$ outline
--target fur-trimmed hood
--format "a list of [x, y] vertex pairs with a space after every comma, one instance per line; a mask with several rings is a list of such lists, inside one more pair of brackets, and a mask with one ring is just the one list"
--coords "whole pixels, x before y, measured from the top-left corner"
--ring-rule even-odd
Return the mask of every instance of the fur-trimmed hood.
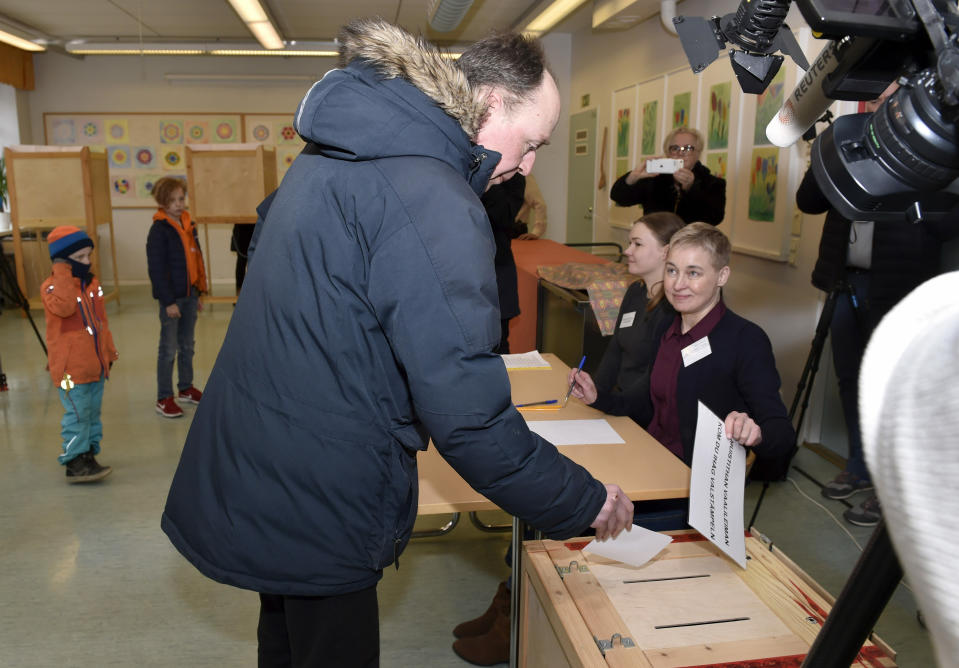
[[399, 27], [380, 19], [358, 19], [343, 27], [338, 37], [340, 44], [340, 66], [345, 67], [355, 60], [368, 62], [384, 79], [401, 78], [409, 82], [437, 103], [446, 113], [459, 122], [464, 131], [471, 138], [476, 136], [486, 110], [483, 104], [475, 100], [466, 77], [451, 59], [443, 57], [436, 47], [420, 37], [416, 37]]
[[297, 109], [293, 125], [304, 140], [315, 145], [307, 149], [337, 160], [359, 161], [398, 157], [425, 156], [446, 162], [468, 179], [475, 192], [482, 193], [495, 166], [499, 162], [500, 154], [472, 144], [486, 110], [484, 104], [474, 101], [467, 79], [453, 62], [442, 57], [435, 47], [397, 27], [377, 18], [352, 21], [341, 33], [341, 69], [331, 70], [309, 90]]

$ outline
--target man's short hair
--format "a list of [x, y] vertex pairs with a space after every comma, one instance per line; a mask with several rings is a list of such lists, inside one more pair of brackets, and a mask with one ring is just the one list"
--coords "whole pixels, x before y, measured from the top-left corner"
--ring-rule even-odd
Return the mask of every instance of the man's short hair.
[[187, 191], [187, 184], [184, 179], [175, 177], [163, 177], [157, 181], [152, 190], [152, 195], [159, 206], [165, 208], [172, 199], [174, 192], [178, 189], [182, 189], [185, 195]]
[[467, 48], [456, 62], [466, 76], [474, 94], [482, 88], [499, 88], [505, 92], [504, 103], [507, 111], [517, 104], [529, 101], [542, 82], [548, 67], [544, 50], [539, 40], [517, 33], [495, 32]]
[[697, 130], [684, 125], [675, 128], [668, 133], [664, 140], [663, 149], [665, 154], [669, 155], [669, 145], [673, 143], [677, 135], [681, 133], [689, 134], [694, 136], [696, 149], [700, 152], [704, 146], [704, 140], [702, 134]]
[[715, 270], [719, 270], [728, 265], [731, 253], [731, 245], [727, 236], [713, 225], [701, 222], [693, 222], [674, 233], [670, 241], [670, 251], [683, 247], [695, 247], [705, 250], [710, 256], [710, 260]]

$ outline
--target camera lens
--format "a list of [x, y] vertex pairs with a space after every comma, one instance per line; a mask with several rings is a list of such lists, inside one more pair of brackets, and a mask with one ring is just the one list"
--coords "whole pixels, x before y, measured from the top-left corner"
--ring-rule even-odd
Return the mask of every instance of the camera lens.
[[875, 112], [866, 127], [865, 140], [883, 167], [893, 175], [917, 190], [928, 192], [945, 187], [959, 176], [959, 152], [956, 145], [957, 132], [954, 121], [945, 119], [940, 103], [939, 82], [933, 70], [925, 70], [910, 84], [899, 89]]

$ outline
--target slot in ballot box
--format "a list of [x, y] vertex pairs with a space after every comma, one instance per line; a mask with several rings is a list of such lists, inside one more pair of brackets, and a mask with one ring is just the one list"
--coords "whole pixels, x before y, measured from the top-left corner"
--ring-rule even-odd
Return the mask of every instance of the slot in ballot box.
[[[524, 543], [518, 665], [529, 668], [596, 667], [672, 668], [698, 666], [799, 667], [831, 609], [833, 599], [777, 549], [771, 549], [754, 534], [746, 537], [747, 569], [741, 569], [695, 531], [668, 532], [674, 541], [643, 567], [635, 567], [582, 551], [591, 539], [528, 541]], [[865, 668], [895, 667], [895, 652], [873, 635], [862, 647], [854, 666]]]

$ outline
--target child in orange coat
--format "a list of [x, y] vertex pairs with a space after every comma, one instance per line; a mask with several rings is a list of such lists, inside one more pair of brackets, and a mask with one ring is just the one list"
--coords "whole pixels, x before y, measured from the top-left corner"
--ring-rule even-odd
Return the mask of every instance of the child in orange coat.
[[111, 467], [100, 465], [94, 457], [101, 450], [102, 426], [100, 415], [104, 384], [113, 363], [119, 356], [114, 344], [105, 313], [102, 287], [89, 270], [94, 243], [84, 231], [74, 226], [59, 226], [50, 232], [47, 239], [53, 264], [51, 275], [42, 285], [42, 299], [45, 311], [48, 366], [52, 380], [57, 387], [65, 412], [61, 425], [63, 455], [58, 456], [59, 462], [66, 466], [66, 478], [71, 484], [99, 481], [111, 473]]

